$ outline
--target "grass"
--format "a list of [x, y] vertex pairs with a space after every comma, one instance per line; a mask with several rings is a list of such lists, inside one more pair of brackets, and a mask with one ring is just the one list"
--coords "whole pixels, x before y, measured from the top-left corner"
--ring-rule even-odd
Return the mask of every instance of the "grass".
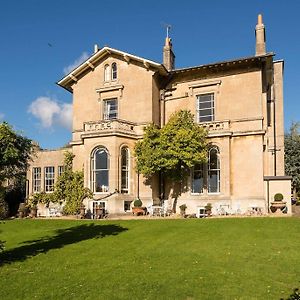
[[0, 240], [5, 240], [6, 251], [0, 255], [0, 299], [275, 299], [288, 298], [295, 288], [300, 287], [300, 219], [294, 218], [231, 218], [229, 219], [149, 220], [115, 221], [61, 220], [12, 220], [0, 225]]

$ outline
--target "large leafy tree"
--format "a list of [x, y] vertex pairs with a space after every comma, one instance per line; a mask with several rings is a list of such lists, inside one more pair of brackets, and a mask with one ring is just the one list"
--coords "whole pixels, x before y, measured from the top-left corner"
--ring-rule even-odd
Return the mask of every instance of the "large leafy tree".
[[191, 168], [196, 164], [206, 162], [207, 158], [207, 131], [203, 128], [194, 122], [194, 117], [190, 111], [184, 110], [180, 110], [172, 115], [166, 125], [162, 129], [152, 124], [145, 128], [143, 139], [136, 144], [135, 149], [135, 153], [137, 160], [137, 170], [148, 178], [156, 173], [160, 173], [165, 177], [171, 178], [177, 181], [182, 180]]
[[6, 179], [11, 179], [25, 174], [29, 163], [30, 157], [32, 153], [33, 147], [32, 141], [29, 139], [14, 131], [8, 123], [4, 122], [0, 124], [0, 182]]
[[[4, 122], [0, 124], [0, 188], [3, 192], [0, 192], [1, 203], [0, 203], [3, 219], [8, 212], [6, 203], [8, 204], [10, 213], [14, 215], [20, 202], [24, 200], [25, 194], [26, 171], [34, 148], [31, 140], [16, 132], [8, 123]], [[9, 180], [4, 184], [3, 184], [5, 180]]]
[[284, 139], [285, 147], [285, 170], [286, 174], [292, 176], [292, 187], [294, 192], [294, 196], [295, 196], [297, 195], [295, 194], [300, 192], [300, 137], [299, 133], [300, 123], [298, 122], [296, 123], [292, 123], [292, 124], [289, 130], [285, 135], [285, 141]]

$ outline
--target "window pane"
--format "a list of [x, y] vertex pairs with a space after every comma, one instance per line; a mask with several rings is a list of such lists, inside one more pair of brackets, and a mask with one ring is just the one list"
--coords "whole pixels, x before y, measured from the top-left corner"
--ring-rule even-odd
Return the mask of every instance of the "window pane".
[[105, 65], [104, 70], [104, 81], [109, 81], [110, 79], [110, 69], [109, 65]]
[[203, 165], [196, 165], [194, 168], [193, 172], [192, 185], [192, 193], [202, 193], [203, 191]]
[[200, 122], [208, 122], [213, 121], [213, 120], [212, 116], [200, 116], [199, 119]]
[[54, 167], [45, 167], [45, 190], [46, 192], [50, 192], [54, 190]]
[[209, 188], [208, 192], [213, 193], [219, 192], [219, 171], [215, 170], [217, 171], [209, 171], [208, 178], [208, 188]]
[[201, 122], [206, 122], [213, 121], [214, 119], [214, 94], [212, 93], [208, 94], [205, 94], [196, 96], [198, 100], [197, 109], [198, 121]]
[[95, 171], [95, 191], [98, 192], [107, 192], [108, 190], [108, 170], [103, 170], [101, 171]]
[[99, 149], [101, 150], [97, 150], [95, 154], [95, 169], [97, 170], [104, 169], [108, 169], [108, 161], [107, 152], [103, 149]]
[[199, 109], [211, 108], [211, 103], [209, 102], [203, 102], [201, 103], [200, 101], [199, 105]]
[[128, 193], [129, 184], [129, 157], [128, 148], [124, 147], [121, 150], [121, 192], [124, 193]]
[[211, 149], [210, 152], [209, 165], [209, 169], [219, 169], [219, 164], [218, 153], [216, 149]]
[[220, 167], [219, 152], [218, 148], [214, 147], [215, 148], [210, 149], [209, 153], [208, 172], [208, 192], [211, 193], [215, 193], [220, 192]]
[[117, 99], [111, 99], [109, 100], [105, 100], [104, 103], [104, 119], [108, 120], [113, 119], [117, 119], [118, 107]]
[[114, 63], [112, 65], [112, 78], [113, 80], [117, 79], [117, 65], [118, 64]]
[[32, 177], [33, 183], [33, 192], [41, 192], [41, 168], [39, 167], [34, 167], [32, 171], [32, 173], [33, 179]]

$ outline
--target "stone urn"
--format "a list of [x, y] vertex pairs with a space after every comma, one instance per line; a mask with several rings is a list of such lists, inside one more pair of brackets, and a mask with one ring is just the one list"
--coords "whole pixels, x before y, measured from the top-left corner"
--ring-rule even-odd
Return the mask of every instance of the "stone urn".
[[30, 214], [32, 218], [36, 218], [37, 216], [37, 207], [35, 206], [33, 207], [31, 207], [30, 212]]
[[271, 202], [271, 208], [273, 208], [273, 213], [279, 215], [283, 214], [282, 210], [285, 206], [286, 208], [286, 202], [282, 201], [275, 201]]
[[275, 201], [271, 202], [271, 210], [274, 214], [278, 215], [282, 215], [283, 214], [282, 209], [286, 207], [286, 202], [283, 201], [283, 195], [280, 193], [278, 193], [274, 195], [274, 200]]
[[80, 218], [83, 219], [84, 219], [85, 215], [85, 206], [82, 204], [80, 207]]

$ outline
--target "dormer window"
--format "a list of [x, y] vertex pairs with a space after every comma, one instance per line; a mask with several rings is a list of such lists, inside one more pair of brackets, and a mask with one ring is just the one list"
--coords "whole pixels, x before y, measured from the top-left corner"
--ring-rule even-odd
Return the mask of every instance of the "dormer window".
[[117, 65], [114, 61], [114, 64], [113, 62], [111, 68], [112, 70], [112, 80], [116, 80], [117, 78]]
[[104, 67], [104, 81], [106, 82], [110, 81], [110, 67], [107, 63]]

